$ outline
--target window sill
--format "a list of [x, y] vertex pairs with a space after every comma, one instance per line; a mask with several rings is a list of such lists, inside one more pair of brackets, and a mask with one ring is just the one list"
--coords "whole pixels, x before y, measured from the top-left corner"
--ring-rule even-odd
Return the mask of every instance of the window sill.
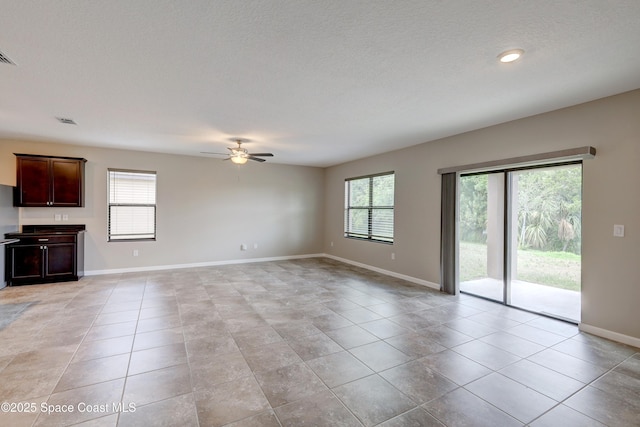
[[356, 240], [361, 241], [365, 241], [377, 243], [380, 243], [389, 245], [393, 245], [394, 243], [393, 241], [389, 241], [376, 239], [363, 237], [349, 236], [343, 236], [348, 239]]

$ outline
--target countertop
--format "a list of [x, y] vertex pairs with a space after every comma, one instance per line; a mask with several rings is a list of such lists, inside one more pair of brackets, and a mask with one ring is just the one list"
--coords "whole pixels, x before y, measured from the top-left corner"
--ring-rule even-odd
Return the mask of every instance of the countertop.
[[4, 237], [7, 239], [17, 239], [25, 237], [44, 235], [76, 235], [80, 233], [84, 233], [86, 229], [85, 225], [81, 224], [71, 224], [67, 225], [22, 225], [22, 232], [17, 232], [5, 233]]
[[77, 231], [48, 231], [26, 232], [19, 232], [5, 233], [5, 238], [13, 238], [26, 237], [40, 235], [72, 235], [86, 232], [86, 230], [81, 230]]

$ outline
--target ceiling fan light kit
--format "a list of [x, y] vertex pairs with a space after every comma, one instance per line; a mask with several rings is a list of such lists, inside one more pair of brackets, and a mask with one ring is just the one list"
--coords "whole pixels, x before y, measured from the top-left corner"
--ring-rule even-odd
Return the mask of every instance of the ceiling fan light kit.
[[247, 163], [248, 159], [248, 158], [243, 156], [239, 154], [235, 155], [232, 155], [230, 158], [233, 163], [240, 165]]

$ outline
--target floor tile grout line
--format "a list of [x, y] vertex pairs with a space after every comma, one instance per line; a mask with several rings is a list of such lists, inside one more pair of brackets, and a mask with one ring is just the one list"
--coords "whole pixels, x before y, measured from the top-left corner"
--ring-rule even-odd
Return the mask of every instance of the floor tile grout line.
[[[325, 384], [333, 396], [363, 427], [366, 425], [365, 422], [358, 417], [335, 392], [333, 388], [332, 388]], [[346, 383], [335, 386], [334, 388], [340, 387], [348, 384], [353, 383], [362, 379], [367, 378], [377, 374], [374, 372], [363, 377], [350, 381]]]
[[[145, 279], [145, 283], [140, 301], [134, 334], [129, 355], [129, 360], [127, 364], [127, 369], [125, 374], [123, 386], [122, 391], [120, 397], [120, 402], [124, 403], [125, 392], [126, 392], [129, 375], [129, 371], [131, 366], [131, 362], [133, 357], [133, 348], [135, 344], [138, 326], [146, 289], [146, 283], [148, 279]], [[116, 427], [120, 422], [121, 413], [117, 413], [116, 418]]]
[[[279, 333], [268, 320], [263, 317], [262, 315], [258, 314], [268, 325], [276, 331], [287, 345], [301, 360], [301, 362], [297, 362], [304, 365], [318, 380], [322, 382], [322, 381], [317, 375], [306, 363], [294, 349], [289, 346], [288, 340]], [[272, 411], [281, 427], [283, 425], [278, 414], [275, 409], [271, 404], [268, 399], [260, 382], [256, 376], [255, 377], [256, 372], [251, 368], [255, 381], [259, 386]], [[286, 366], [292, 366], [291, 364]], [[291, 402], [286, 403], [292, 403], [296, 401]], [[282, 369], [281, 367], [277, 369]], [[284, 406], [283, 404], [279, 406]], [[244, 358], [244, 352], [243, 355]]]
[[[61, 371], [61, 373], [52, 390], [49, 394], [46, 401], [48, 403], [51, 398], [55, 394], [55, 389], [71, 364], [73, 359], [77, 353], [79, 348], [82, 344], [86, 338], [86, 336], [94, 325], [98, 315], [95, 315], [93, 320], [87, 331], [84, 335], [80, 343], [78, 343], [76, 348], [71, 357], [65, 366], [64, 370]], [[35, 426], [42, 415], [41, 411], [33, 421], [32, 426]], [[111, 291], [110, 295], [114, 292], [112, 287]], [[104, 307], [104, 303], [101, 309]]]
[[193, 408], [195, 412], [195, 419], [200, 423], [200, 418], [198, 413], [197, 406], [196, 391], [194, 385], [193, 372], [191, 366], [191, 361], [187, 349], [187, 341], [186, 336], [184, 332], [184, 325], [182, 321], [182, 312], [180, 309], [180, 303], [178, 303], [177, 298], [175, 294], [175, 288], [172, 293], [172, 297], [176, 300], [176, 304], [178, 308], [178, 314], [180, 321], [181, 326], [180, 326], [183, 338], [182, 342], [184, 346], [185, 350], [186, 359], [186, 363], [189, 370], [189, 375], [190, 391], [191, 392], [187, 393], [192, 395], [193, 403], [194, 403]]
[[[262, 395], [265, 400], [269, 405], [270, 410], [272, 411], [278, 422], [282, 427], [282, 424], [277, 414], [271, 404], [267, 398], [261, 385], [256, 376], [256, 372], [249, 366], [251, 372], [251, 376], [259, 387]], [[196, 416], [200, 424], [200, 418], [197, 409], [197, 400], [195, 395], [196, 391], [193, 385], [193, 372], [191, 369], [191, 360], [187, 351], [187, 363], [189, 367], [190, 373], [190, 377], [192, 389], [192, 393], [194, 394], [194, 400], [196, 408]], [[234, 342], [240, 353], [247, 364], [246, 357], [241, 348], [236, 341], [235, 338], [225, 325], [225, 330]], [[183, 335], [185, 347], [185, 352], [187, 342], [186, 337], [184, 334], [184, 325], [182, 325]], [[248, 417], [237, 420], [232, 421], [227, 424], [243, 420], [241, 419], [251, 418], [253, 415], [248, 416]], [[182, 314], [179, 307], [181, 322], [182, 324]], [[228, 381], [228, 383], [235, 381], [238, 379]], [[215, 308], [215, 302], [214, 304], [214, 310]], [[216, 312], [220, 313], [216, 309]], [[208, 298], [211, 300], [211, 297]]]
[[496, 406], [492, 403], [488, 401], [481, 396], [466, 388], [466, 386], [462, 386], [461, 388], [462, 388], [466, 391], [472, 394], [476, 397], [480, 399], [484, 402], [490, 405], [494, 408], [505, 414], [511, 418], [515, 420], [516, 420], [524, 425], [529, 425], [532, 421], [526, 422], [528, 421], [523, 421], [515, 417], [515, 416]]
[[[583, 413], [583, 412], [564, 404], [565, 402], [582, 391], [589, 387], [593, 387], [592, 384], [605, 376], [611, 372], [613, 372], [615, 368], [621, 365], [624, 361], [619, 363], [615, 367], [611, 368], [604, 373], [587, 383], [583, 383], [583, 386], [562, 400], [558, 402], [558, 405], [554, 406], [554, 408], [558, 406], [563, 405], [591, 419], [595, 419], [587, 414]], [[631, 356], [624, 360], [627, 360], [634, 356]], [[545, 414], [541, 414], [539, 418]], [[607, 392], [603, 391], [603, 392], [608, 394]], [[599, 420], [595, 420], [599, 422]]]
[[[383, 377], [380, 373], [403, 364], [400, 364], [381, 371], [377, 371], [373, 369], [360, 360], [359, 361], [369, 368], [372, 372], [362, 377], [337, 385], [332, 388], [327, 385], [315, 372], [311, 367], [308, 367], [316, 376], [328, 389], [337, 400], [360, 422], [364, 425], [364, 422], [349, 408], [346, 405], [335, 393], [334, 389], [340, 387], [371, 377], [375, 375], [387, 383], [387, 384], [417, 405], [415, 407], [405, 412], [408, 412], [416, 408], [419, 408], [422, 404], [418, 403], [413, 399], [400, 390]], [[391, 418], [381, 422], [385, 422], [402, 414], [397, 414]], [[343, 351], [348, 353], [357, 358], [356, 356], [351, 354], [349, 350], [344, 349]], [[461, 387], [459, 385], [456, 389]], [[384, 341], [380, 339], [379, 341]]]
[[[302, 362], [309, 371], [313, 373], [313, 374], [327, 389], [331, 394], [359, 423], [364, 427], [364, 422], [349, 408], [346, 405], [335, 393], [334, 391], [312, 368], [312, 367], [307, 364], [308, 360], [304, 360], [301, 358]], [[346, 383], [335, 386], [337, 387], [354, 382], [359, 380], [376, 374], [376, 372], [371, 369], [372, 373], [363, 377], [350, 381]], [[272, 406], [272, 409], [279, 423], [282, 425], [282, 423], [279, 418], [277, 413]], [[348, 350], [343, 347], [338, 343], [337, 344], [344, 349], [341, 351], [351, 354]], [[333, 312], [337, 315], [343, 317], [339, 313]], [[260, 386], [260, 384], [256, 377], [256, 381]], [[295, 401], [286, 403], [293, 403], [297, 401]], [[315, 360], [316, 358], [309, 360]], [[295, 350], [291, 349], [296, 353]], [[286, 342], [287, 340], [283, 338]], [[319, 358], [325, 356], [320, 356]], [[290, 364], [286, 366], [291, 366]], [[284, 406], [283, 404], [279, 406]], [[356, 356], [351, 355], [354, 357]], [[328, 338], [331, 339], [331, 337]], [[300, 355], [297, 356], [300, 357]], [[332, 353], [335, 354], [337, 353]], [[253, 368], [252, 371], [253, 373]], [[255, 372], [254, 375], [255, 377]], [[264, 395], [264, 390], [263, 393]], [[261, 387], [262, 390], [262, 386]]]
[[[631, 358], [633, 358], [636, 353], [627, 357], [624, 361], [620, 362], [616, 365], [592, 380], [590, 382], [586, 383], [571, 377], [567, 377], [573, 379], [583, 384], [579, 389], [573, 392], [559, 401], [550, 397], [551, 396], [546, 396], [557, 402], [553, 407], [541, 414], [535, 419], [529, 422], [528, 424], [536, 420], [552, 410], [557, 407], [562, 405], [567, 407], [587, 417], [596, 421], [601, 422], [586, 414], [581, 411], [564, 404], [564, 403], [582, 391], [589, 387], [594, 387], [591, 385], [608, 374], [614, 371], [615, 368], [619, 366], [623, 363]], [[539, 364], [533, 361], [529, 362], [534, 363], [544, 368], [549, 369], [559, 374], [564, 375], [564, 374], [555, 370]], [[586, 363], [593, 364], [580, 358], [576, 358]], [[549, 349], [553, 349], [551, 345], [541, 352]], [[520, 383], [519, 381], [513, 380], [526, 387], [529, 387], [524, 384]], [[569, 355], [568, 356], [574, 357], [576, 356]], [[608, 394], [605, 390], [603, 392]], [[539, 393], [543, 394], [545, 393], [537, 392]], [[559, 352], [565, 354], [565, 353]]]
[[595, 421], [599, 422], [599, 421], [582, 412], [568, 406], [564, 404], [564, 402], [589, 386], [588, 384], [583, 384], [585, 385], [561, 401], [556, 401], [557, 403], [551, 408], [541, 414], [526, 424], [528, 425], [532, 423], [541, 418], [555, 409], [561, 406], [564, 406], [581, 414]]

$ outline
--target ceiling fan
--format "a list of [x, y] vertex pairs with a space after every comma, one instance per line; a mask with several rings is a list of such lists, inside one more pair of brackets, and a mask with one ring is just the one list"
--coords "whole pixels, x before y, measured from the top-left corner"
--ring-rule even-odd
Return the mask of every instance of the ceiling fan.
[[225, 155], [229, 157], [223, 160], [231, 160], [233, 163], [241, 165], [247, 163], [248, 160], [252, 160], [260, 162], [265, 162], [265, 160], [260, 157], [273, 157], [273, 153], [249, 153], [246, 148], [242, 148], [241, 144], [250, 141], [245, 139], [236, 138], [231, 140], [237, 143], [237, 147], [226, 147], [231, 152], [228, 153], [200, 152], [204, 154]]

